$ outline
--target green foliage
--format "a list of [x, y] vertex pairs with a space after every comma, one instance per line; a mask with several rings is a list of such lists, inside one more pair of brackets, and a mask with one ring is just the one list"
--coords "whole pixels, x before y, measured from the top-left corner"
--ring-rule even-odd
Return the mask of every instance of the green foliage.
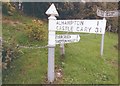
[[[104, 48], [104, 54], [101, 58], [100, 53], [100, 49], [101, 35], [91, 34], [87, 36], [81, 36], [81, 38], [80, 42], [76, 43], [67, 44], [67, 47], [65, 47], [65, 57], [63, 63], [64, 61], [63, 69], [64, 73], [64, 77], [63, 78], [62, 83], [66, 84], [70, 83], [68, 84], [117, 84], [118, 82], [118, 50], [113, 46], [118, 42], [117, 37], [118, 39], [117, 34], [111, 33], [110, 34], [106, 33], [105, 35]], [[58, 47], [56, 54], [57, 60], [59, 64], [58, 57], [59, 59], [58, 51], [59, 53], [59, 49]]]
[[[108, 34], [107, 32], [105, 35], [104, 50], [104, 54], [101, 58], [100, 55], [100, 45], [101, 35], [91, 34], [85, 35], [81, 35], [81, 39], [80, 42], [76, 43], [67, 44], [65, 47], [65, 57], [61, 62], [60, 57], [60, 50], [59, 45], [56, 46], [55, 53], [55, 66], [59, 64], [62, 68], [63, 72], [63, 76], [61, 81], [56, 83], [59, 84], [86, 84], [114, 84], [118, 83], [118, 78], [117, 80], [118, 75], [117, 62], [118, 53], [116, 48], [114, 46], [118, 41], [117, 34], [113, 33]], [[46, 49], [19, 49], [24, 53], [21, 55], [18, 53], [14, 53], [16, 54], [13, 56], [17, 56], [21, 58], [17, 59], [11, 63], [11, 67], [13, 68], [7, 70], [3, 72], [3, 84], [40, 84], [45, 83], [47, 76], [47, 61], [48, 49], [44, 48]], [[24, 32], [23, 28], [24, 27], [19, 27], [17, 26], [13, 28], [11, 25], [7, 26], [9, 24], [4, 25], [3, 32], [3, 36], [6, 40], [12, 36], [16, 37], [7, 42], [11, 44], [4, 44], [3, 47], [5, 46], [6, 47], [5, 51], [10, 49], [13, 51], [18, 51], [16, 47], [17, 42], [23, 44], [27, 45], [27, 43], [32, 44], [34, 47], [37, 43], [41, 46], [40, 42], [37, 41], [41, 39], [38, 39], [34, 38], [34, 34], [30, 38], [29, 36], [30, 32], [32, 33], [34, 30], [35, 35], [38, 34], [36, 30], [40, 29], [45, 30], [46, 30], [47, 23], [40, 24], [38, 20], [36, 20], [31, 23], [26, 25], [25, 30]], [[25, 18], [22, 20], [27, 23], [30, 22], [30, 19]], [[27, 41], [25, 41], [29, 38], [34, 41], [34, 43]], [[42, 42], [43, 42], [45, 46], [47, 42], [43, 37]], [[44, 34], [45, 38], [47, 34], [47, 30]], [[26, 38], [25, 33], [26, 31], [28, 36]], [[18, 38], [19, 40], [21, 42], [18, 42]], [[31, 29], [32, 31], [28, 31]], [[27, 20], [28, 21], [25, 21], [23, 20]]]
[[9, 67], [12, 60], [18, 57], [19, 53], [19, 49], [16, 45], [18, 44], [16, 43], [14, 38], [10, 38], [12, 39], [9, 39], [9, 43], [8, 41], [3, 42], [2, 46], [3, 44], [2, 53], [2, 59], [3, 65], [3, 69], [7, 69], [7, 67]]
[[[5, 16], [7, 17], [2, 19], [7, 19], [7, 21], [10, 21], [15, 22], [15, 20], [22, 21], [22, 23], [20, 24], [15, 24], [15, 26], [14, 26], [9, 23], [4, 23], [3, 21], [3, 26], [2, 30], [3, 36], [4, 41], [8, 42], [3, 45], [3, 46], [5, 50], [4, 53], [9, 47], [15, 55], [10, 58], [13, 58], [12, 62], [10, 62], [9, 68], [6, 70], [4, 70], [2, 75], [3, 84], [9, 84], [7, 83], [16, 84], [38, 84], [43, 83], [46, 77], [47, 65], [47, 49], [25, 49], [17, 48], [16, 44], [17, 45], [18, 44], [22, 46], [22, 45], [29, 46], [37, 46], [35, 45], [42, 46], [47, 45], [47, 41], [46, 40], [44, 41], [29, 41], [29, 38], [25, 35], [27, 35], [26, 33], [27, 27], [26, 30], [23, 29], [28, 26], [25, 25], [32, 25], [31, 23], [33, 18], [29, 17], [22, 16], [20, 17], [18, 16], [14, 21], [14, 16], [8, 17], [9, 16]], [[47, 24], [41, 21], [42, 27], [41, 25], [41, 29], [43, 26], [44, 30], [48, 30], [47, 29]], [[14, 48], [17, 51], [18, 51], [18, 53], [16, 52], [15, 54]], [[5, 62], [4, 65], [8, 67], [8, 64], [7, 66]], [[47, 34], [47, 31], [46, 32], [45, 34]], [[17, 56], [17, 59], [13, 59], [16, 58]], [[8, 19], [9, 18], [11, 19]]]
[[[97, 16], [96, 11], [98, 7], [105, 11], [110, 11], [117, 10], [118, 6], [118, 3], [116, 2], [89, 2], [84, 3], [80, 2], [56, 2], [54, 3], [60, 15], [59, 18], [68, 19], [68, 18], [72, 18], [77, 19], [75, 18], [84, 19], [94, 19], [99, 18], [103, 19], [102, 18]], [[30, 16], [39, 17], [37, 18], [47, 19], [45, 13], [45, 12], [49, 7], [51, 4], [51, 2], [38, 2], [40, 3], [32, 2], [24, 2], [22, 3], [23, 7], [23, 13], [28, 15]], [[3, 13], [10, 15], [13, 15], [15, 10], [15, 6], [12, 4], [16, 4], [14, 3], [3, 3]], [[113, 30], [118, 29], [118, 19], [116, 18], [105, 18], [108, 20], [107, 25], [112, 25], [112, 30], [110, 31], [115, 31]], [[16, 12], [15, 14], [17, 14]], [[18, 10], [17, 11], [18, 13]]]
[[42, 41], [47, 39], [47, 32], [45, 27], [44, 26], [42, 21], [38, 20], [33, 20], [31, 24], [26, 25], [25, 29], [30, 40], [33, 41]]
[[6, 15], [13, 15], [15, 12], [16, 11], [14, 6], [10, 3], [8, 2], [4, 2], [2, 5], [2, 13]]

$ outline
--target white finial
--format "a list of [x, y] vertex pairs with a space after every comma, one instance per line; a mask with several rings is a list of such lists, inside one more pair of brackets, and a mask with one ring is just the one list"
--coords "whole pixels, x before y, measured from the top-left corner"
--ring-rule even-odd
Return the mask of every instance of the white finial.
[[48, 9], [46, 12], [47, 15], [50, 15], [59, 16], [59, 15], [54, 4], [52, 4]]

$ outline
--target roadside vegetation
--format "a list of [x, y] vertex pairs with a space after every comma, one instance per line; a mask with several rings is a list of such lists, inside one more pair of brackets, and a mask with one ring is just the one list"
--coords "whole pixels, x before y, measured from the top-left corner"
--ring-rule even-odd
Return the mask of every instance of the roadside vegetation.
[[[3, 66], [2, 75], [3, 84], [48, 84], [47, 78], [48, 58], [48, 50], [46, 46], [47, 46], [48, 38], [48, 22], [44, 19], [34, 17], [27, 16], [24, 14], [16, 13], [15, 11], [15, 14], [7, 15], [3, 15], [2, 24], [2, 38], [3, 36], [2, 60]], [[100, 56], [100, 51], [101, 35], [95, 34], [88, 34], [78, 33], [76, 34], [80, 34], [80, 41], [76, 43], [65, 44], [65, 56], [60, 56], [60, 49], [59, 45], [56, 45], [55, 52], [55, 75], [56, 77], [54, 82], [52, 83], [59, 84], [118, 84], [118, 34], [116, 31], [115, 33], [111, 32], [106, 32], [105, 35], [104, 48], [104, 52], [103, 56]], [[36, 47], [34, 48], [26, 48], [23, 46], [32, 47]], [[61, 34], [65, 32], [57, 32], [57, 33]], [[58, 72], [60, 72], [60, 76], [57, 75]], [[38, 47], [43, 47], [41, 48], [36, 48]]]

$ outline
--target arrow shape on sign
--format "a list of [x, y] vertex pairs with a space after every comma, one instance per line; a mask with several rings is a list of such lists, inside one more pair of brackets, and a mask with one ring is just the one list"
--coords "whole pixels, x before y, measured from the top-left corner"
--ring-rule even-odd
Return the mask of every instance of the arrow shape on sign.
[[54, 4], [52, 4], [48, 9], [46, 12], [47, 15], [50, 15], [59, 16], [59, 15]]
[[104, 11], [97, 8], [97, 15], [101, 17], [118, 17], [120, 13], [119, 14], [119, 10], [109, 11]]
[[79, 42], [80, 38], [81, 37], [77, 34], [62, 34], [60, 35], [56, 35], [55, 40], [56, 44], [66, 43]]

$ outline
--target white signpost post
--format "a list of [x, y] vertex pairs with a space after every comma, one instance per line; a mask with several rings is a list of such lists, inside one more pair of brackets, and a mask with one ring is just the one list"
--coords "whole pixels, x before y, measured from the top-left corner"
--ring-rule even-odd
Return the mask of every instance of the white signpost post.
[[[102, 34], [101, 42], [101, 46], [100, 51], [101, 57], [103, 55], [104, 43], [104, 34]], [[103, 20], [106, 20], [104, 17]]]
[[64, 43], [61, 43], [60, 46], [60, 54], [63, 58], [65, 54], [65, 48]]
[[53, 27], [55, 23], [54, 22], [56, 19], [55, 15], [56, 16], [58, 16], [58, 13], [53, 3], [46, 12], [47, 15], [49, 15], [51, 16], [47, 19], [49, 19], [49, 23], [48, 30], [49, 28], [48, 39], [48, 49], [49, 47], [48, 52], [48, 80], [49, 82], [53, 82], [54, 80], [54, 58], [55, 44], [55, 32], [54, 27]]
[[[59, 15], [53, 3], [46, 12], [47, 15], [50, 15], [49, 19], [48, 17], [49, 21], [49, 26], [48, 31], [49, 29], [48, 38], [48, 80], [49, 82], [53, 82], [54, 80], [54, 57], [55, 45], [57, 44], [61, 44], [61, 47], [63, 47], [64, 43], [66, 43], [79, 42], [80, 38], [79, 35], [69, 34], [70, 35], [66, 34], [56, 35], [55, 32], [56, 31], [73, 32], [78, 32], [89, 33], [102, 34], [102, 38], [103, 40], [101, 42], [102, 46], [104, 42], [104, 37], [106, 24], [106, 20], [105, 19], [101, 20], [56, 20], [56, 17], [54, 17]], [[103, 45], [102, 47], [101, 54], [102, 56], [103, 50]], [[64, 53], [64, 50], [63, 51]]]
[[[120, 16], [120, 10], [108, 11], [104, 11], [97, 8], [97, 15], [104, 18], [102, 19], [105, 20], [106, 20], [105, 17], [116, 17]], [[104, 34], [102, 34], [101, 45], [101, 57], [103, 55], [103, 51], [104, 41]]]

